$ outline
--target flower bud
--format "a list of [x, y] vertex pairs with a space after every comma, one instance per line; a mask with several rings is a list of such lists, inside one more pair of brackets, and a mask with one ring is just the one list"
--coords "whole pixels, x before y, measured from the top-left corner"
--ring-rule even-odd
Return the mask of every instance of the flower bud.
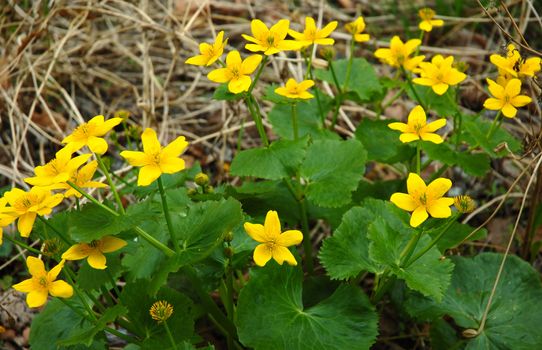
[[233, 239], [233, 232], [230, 231], [226, 233], [224, 237], [224, 242], [231, 242]]
[[476, 204], [472, 198], [470, 196], [466, 195], [462, 195], [454, 197], [454, 205], [458, 212], [463, 213], [471, 213], [476, 208]]
[[330, 61], [334, 59], [335, 55], [335, 49], [334, 51], [333, 47], [321, 47], [319, 51], [319, 53], [325, 60]]
[[195, 181], [197, 185], [202, 186], [204, 186], [208, 184], [209, 182], [209, 176], [204, 173], [198, 173], [195, 177]]
[[207, 184], [204, 188], [204, 193], [214, 193], [214, 188], [212, 186], [208, 185]]
[[228, 246], [224, 248], [224, 253], [227, 257], [231, 258], [234, 254], [234, 251], [232, 247], [230, 246]]

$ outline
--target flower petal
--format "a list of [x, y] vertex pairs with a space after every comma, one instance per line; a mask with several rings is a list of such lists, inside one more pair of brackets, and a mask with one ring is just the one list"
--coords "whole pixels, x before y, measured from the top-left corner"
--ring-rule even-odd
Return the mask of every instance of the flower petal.
[[104, 154], [107, 150], [108, 149], [108, 145], [106, 141], [102, 138], [94, 136], [92, 136], [88, 138], [87, 144], [90, 150], [95, 153], [100, 155]]
[[160, 167], [156, 165], [146, 165], [141, 168], [138, 175], [138, 186], [147, 186], [149, 185], [158, 178], [161, 174], [162, 173]]
[[241, 74], [247, 75], [251, 74], [257, 69], [259, 65], [262, 60], [262, 56], [260, 55], [252, 55], [248, 57], [241, 63]]
[[411, 212], [415, 210], [419, 205], [413, 198], [413, 197], [407, 194], [403, 193], [393, 193], [390, 199], [391, 202], [401, 209]]
[[517, 113], [517, 109], [511, 104], [510, 103], [506, 103], [501, 110], [504, 116], [510, 118], [511, 118], [515, 117]]
[[199, 66], [203, 66], [207, 65], [208, 61], [209, 61], [209, 57], [205, 55], [197, 55], [192, 57], [191, 57], [186, 60], [185, 63], [186, 64], [194, 65]]
[[227, 56], [226, 57], [226, 63], [227, 67], [231, 69], [233, 67], [238, 67], [241, 65], [242, 61], [240, 54], [237, 50], [235, 50], [230, 52], [229, 52]]
[[231, 72], [229, 68], [218, 68], [208, 73], [207, 78], [211, 81], [218, 83], [223, 83], [228, 82], [231, 78]]
[[425, 207], [424, 206], [420, 206], [414, 210], [411, 216], [410, 223], [411, 227], [417, 227], [421, 224], [428, 218], [428, 214]]
[[435, 133], [421, 132], [420, 135], [421, 139], [425, 141], [431, 142], [437, 144], [439, 144], [443, 142], [444, 141], [441, 136]]
[[93, 251], [88, 257], [87, 261], [92, 268], [96, 269], [100, 269], [102, 270], [106, 268], [106, 258], [101, 252], [97, 251]]
[[418, 174], [414, 173], [409, 173], [409, 175], [407, 179], [407, 186], [408, 194], [409, 194], [415, 197], [418, 197], [420, 193], [425, 193], [427, 188], [424, 181]]
[[288, 248], [281, 246], [276, 246], [273, 248], [272, 255], [273, 259], [279, 264], [281, 265], [286, 261], [289, 265], [296, 266], [297, 262], [295, 258]]
[[257, 242], [264, 243], [268, 242], [269, 240], [266, 235], [265, 230], [263, 225], [259, 224], [255, 224], [246, 222], [245, 224], [244, 222], [244, 228], [248, 235]]
[[390, 129], [397, 130], [402, 132], [406, 132], [408, 129], [408, 125], [404, 123], [398, 122], [394, 122], [389, 124], [388, 125], [388, 126]]
[[427, 124], [423, 129], [424, 132], [433, 132], [445, 126], [447, 122], [445, 118], [440, 118], [442, 119], [439, 119]]
[[443, 95], [448, 90], [449, 86], [448, 84], [443, 83], [439, 83], [432, 86], [432, 90], [438, 95]]
[[502, 100], [504, 99], [505, 89], [504, 87], [498, 84], [492, 80], [488, 78], [486, 80], [488, 84], [488, 89], [491, 94], [497, 99]]
[[401, 142], [406, 143], [411, 142], [417, 140], [419, 140], [419, 136], [417, 134], [411, 133], [402, 133], [399, 138]]
[[428, 185], [427, 188], [426, 193], [428, 202], [429, 201], [435, 199], [441, 198], [452, 186], [452, 181], [448, 179], [444, 178], [437, 178]]
[[23, 281], [14, 285], [12, 285], [12, 288], [16, 290], [24, 293], [28, 293], [36, 289], [36, 287], [33, 279], [31, 278]]
[[18, 230], [21, 236], [25, 238], [29, 236], [36, 218], [37, 213], [33, 212], [27, 212], [19, 217], [18, 220], [17, 224]]
[[303, 235], [301, 231], [297, 230], [288, 230], [284, 232], [283, 232], [276, 241], [276, 244], [278, 244], [282, 246], [287, 247], [294, 245], [297, 245], [301, 243], [303, 239]]
[[146, 154], [155, 154], [160, 152], [161, 150], [161, 146], [158, 139], [155, 131], [151, 128], [146, 128], [144, 132], [142, 133], [141, 138], [143, 146], [143, 149]]
[[259, 244], [255, 249], [253, 255], [253, 259], [256, 264], [263, 267], [272, 257], [273, 256], [272, 252], [266, 244]]
[[100, 250], [104, 253], [108, 253], [116, 251], [122, 248], [127, 245], [127, 242], [123, 240], [113, 236], [106, 236], [101, 239], [102, 244]]
[[267, 35], [267, 34], [269, 30], [267, 26], [260, 20], [259, 19], [255, 19], [251, 21], [251, 27], [252, 35], [256, 38], [260, 38], [263, 36]]
[[59, 263], [54, 267], [47, 273], [47, 278], [49, 282], [55, 281], [64, 266], [64, 260], [60, 260], [62, 261]]
[[65, 298], [70, 298], [73, 294], [73, 287], [66, 282], [62, 280], [57, 280], [59, 281], [55, 281], [50, 285], [49, 290], [49, 294], [50, 292], [51, 296]]
[[237, 79], [233, 79], [229, 82], [228, 86], [228, 90], [233, 93], [236, 94], [246, 91], [248, 91], [252, 81], [250, 77], [246, 75], [242, 75]]
[[518, 79], [510, 79], [507, 83], [507, 84], [505, 88], [505, 94], [510, 97], [514, 97], [520, 94], [521, 90], [521, 81]]
[[45, 304], [47, 301], [48, 294], [46, 289], [39, 289], [41, 290], [36, 290], [32, 291], [27, 294], [26, 301], [29, 307], [32, 308], [39, 307]]
[[182, 154], [184, 150], [188, 147], [188, 143], [185, 138], [184, 136], [179, 136], [173, 141], [162, 149], [162, 155], [164, 155], [170, 157], [177, 157]]
[[486, 99], [483, 106], [484, 106], [484, 108], [491, 110], [500, 110], [503, 108], [504, 104], [504, 103], [502, 100], [494, 98], [490, 98]]
[[78, 260], [86, 258], [89, 254], [89, 251], [86, 244], [76, 244], [72, 246], [62, 254], [61, 258], [67, 260]]
[[516, 107], [522, 107], [532, 102], [532, 101], [531, 97], [524, 95], [519, 95], [511, 99], [511, 104]]
[[278, 239], [281, 233], [281, 226], [277, 211], [271, 210], [267, 212], [264, 225], [265, 233], [267, 238], [270, 239]]
[[450, 207], [453, 203], [453, 198], [440, 198], [433, 201], [429, 201], [427, 206], [427, 210], [432, 217], [437, 218], [445, 218], [450, 217], [452, 213]]
[[337, 21], [333, 21], [329, 23], [317, 33], [320, 38], [328, 37], [337, 27], [338, 23]]
[[160, 169], [162, 173], [171, 174], [172, 174], [176, 173], [185, 169], [185, 162], [183, 159], [175, 157], [170, 157], [168, 158], [162, 157], [160, 163]]
[[148, 164], [148, 160], [147, 162], [148, 157], [144, 152], [136, 151], [122, 151], [121, 153], [120, 151], [120, 156], [126, 159], [126, 160], [130, 165], [139, 167], [144, 166]]
[[408, 119], [408, 125], [412, 127], [420, 125], [421, 126], [427, 125], [426, 124], [426, 114], [422, 106], [418, 105], [412, 109], [409, 114]]

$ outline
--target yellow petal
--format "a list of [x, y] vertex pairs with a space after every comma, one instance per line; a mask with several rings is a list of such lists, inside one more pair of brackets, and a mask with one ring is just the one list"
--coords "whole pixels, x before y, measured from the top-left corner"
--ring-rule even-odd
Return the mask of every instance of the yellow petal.
[[242, 75], [244, 76], [241, 76], [237, 79], [233, 79], [229, 82], [228, 86], [228, 90], [233, 93], [236, 94], [246, 91], [248, 91], [252, 81], [250, 77], [246, 75]]
[[324, 46], [329, 45], [333, 45], [335, 41], [331, 38], [321, 38], [323, 39], [318, 39], [314, 40], [314, 43], [320, 45]]
[[408, 40], [404, 45], [404, 51], [406, 55], [408, 55], [416, 50], [417, 47], [421, 44], [421, 40], [419, 39], [410, 39], [412, 40]]
[[409, 175], [407, 179], [407, 186], [408, 194], [412, 195], [416, 197], [421, 193], [425, 193], [427, 188], [424, 181], [418, 174], [414, 173], [409, 173]]
[[134, 151], [122, 151], [121, 153], [120, 151], [120, 156], [126, 159], [126, 160], [130, 165], [139, 167], [144, 166], [148, 164], [148, 160], [147, 162], [148, 157], [144, 152]]
[[505, 88], [505, 94], [508, 96], [513, 97], [519, 95], [521, 90], [521, 81], [518, 79], [513, 79], [509, 80]]
[[415, 210], [419, 205], [410, 195], [403, 193], [395, 193], [391, 195], [390, 201], [393, 203], [398, 207], [402, 209], [410, 212]]
[[228, 82], [231, 78], [232, 77], [231, 72], [229, 68], [218, 68], [208, 73], [207, 78], [211, 81], [219, 83], [223, 83]]
[[245, 224], [244, 222], [244, 228], [248, 235], [253, 239], [258, 242], [263, 243], [269, 242], [269, 240], [266, 236], [264, 226], [260, 224], [254, 224], [246, 222]]
[[491, 110], [500, 110], [503, 108], [504, 104], [505, 103], [501, 100], [494, 98], [490, 98], [486, 99], [483, 106], [484, 106], [484, 108]]
[[439, 83], [432, 86], [432, 90], [438, 95], [443, 95], [448, 89], [449, 85], [444, 83]]
[[328, 37], [337, 27], [338, 23], [337, 21], [333, 21], [329, 23], [323, 28], [318, 32], [320, 38]]
[[496, 98], [500, 100], [504, 100], [504, 96], [505, 88], [500, 85], [496, 83], [492, 80], [488, 78], [486, 80], [488, 84], [488, 89], [492, 95]]
[[265, 233], [267, 238], [272, 239], [274, 238], [277, 239], [281, 233], [281, 228], [280, 221], [278, 215], [279, 214], [275, 211], [271, 210], [267, 212], [264, 225]]
[[186, 64], [194, 65], [199, 66], [206, 66], [209, 61], [209, 57], [205, 55], [197, 55], [192, 57], [191, 57], [186, 60], [185, 63]]
[[227, 67], [231, 69], [233, 67], [238, 67], [240, 66], [242, 62], [240, 54], [238, 51], [234, 50], [234, 51], [229, 52], [227, 56], [226, 57], [226, 63]]
[[390, 129], [397, 130], [402, 132], [406, 132], [408, 129], [408, 125], [404, 123], [398, 122], [394, 122], [389, 124], [388, 125], [388, 126]]
[[107, 142], [102, 138], [93, 136], [90, 136], [88, 140], [88, 146], [91, 151], [97, 154], [101, 155], [107, 152], [108, 146]]
[[315, 83], [313, 80], [303, 80], [305, 81], [301, 81], [298, 86], [299, 89], [305, 91], [303, 90], [307, 90], [316, 84]]
[[301, 231], [297, 230], [288, 230], [284, 232], [283, 232], [276, 241], [276, 244], [286, 247], [299, 244], [301, 243], [303, 239], [303, 235]]
[[109, 119], [102, 124], [97, 126], [95, 130], [95, 136], [102, 136], [104, 135], [116, 126], [121, 123], [123, 119], [116, 117], [118, 118], [113, 118]]
[[370, 40], [370, 35], [368, 34], [355, 34], [354, 36], [354, 40], [357, 42], [365, 42]]
[[49, 282], [53, 281], [57, 278], [61, 271], [64, 266], [64, 260], [60, 260], [62, 261], [59, 263], [54, 267], [47, 273], [47, 278]]
[[526, 105], [532, 102], [532, 99], [528, 96], [523, 95], [519, 95], [511, 99], [511, 104], [516, 107], [521, 107]]
[[275, 261], [281, 265], [286, 261], [289, 265], [296, 266], [297, 262], [295, 258], [288, 248], [281, 246], [275, 246], [272, 252], [272, 256]]
[[87, 261], [92, 268], [97, 269], [102, 269], [102, 270], [106, 268], [106, 258], [102, 253], [98, 251], [93, 251], [88, 257]]
[[76, 244], [72, 246], [62, 254], [61, 258], [67, 260], [79, 260], [87, 257], [89, 253], [86, 244]]
[[267, 35], [267, 34], [269, 30], [267, 26], [260, 20], [259, 19], [255, 19], [251, 21], [251, 27], [252, 35], [257, 38], [261, 38], [263, 36]]
[[432, 20], [430, 21], [432, 26], [436, 27], [440, 27], [444, 25], [444, 21], [439, 19], [435, 20]]
[[467, 75], [461, 72], [460, 72], [456, 69], [452, 69], [446, 78], [446, 82], [450, 85], [455, 85], [460, 83], [461, 82], [466, 79]]
[[429, 201], [433, 199], [437, 199], [441, 197], [452, 187], [452, 183], [451, 180], [444, 178], [437, 178], [428, 185], [427, 188], [426, 192], [427, 196], [427, 200]]
[[173, 141], [162, 149], [162, 154], [168, 157], [177, 157], [181, 155], [187, 147], [188, 146], [188, 142], [186, 140], [184, 136], [179, 136]]
[[70, 298], [73, 294], [73, 289], [71, 285], [70, 285], [66, 282], [62, 280], [57, 280], [59, 281], [54, 281], [49, 287], [49, 292], [51, 296], [65, 298]]
[[29, 307], [32, 308], [39, 307], [43, 305], [47, 302], [47, 299], [48, 295], [47, 290], [43, 289], [39, 289], [41, 290], [34, 290], [27, 294], [26, 301]]
[[439, 218], [446, 218], [451, 216], [451, 211], [450, 207], [453, 203], [453, 198], [440, 198], [436, 200], [429, 201], [427, 206], [427, 210], [432, 217]]
[[417, 126], [424, 126], [426, 123], [426, 114], [423, 108], [419, 105], [418, 105], [411, 110], [408, 117], [408, 125], [412, 127]]
[[428, 214], [424, 206], [420, 206], [414, 210], [411, 216], [410, 223], [411, 227], [417, 227], [421, 224], [428, 218]]
[[424, 86], [432, 86], [434, 85], [434, 81], [432, 79], [423, 77], [419, 77], [421, 78], [414, 78], [412, 81], [416, 84]]
[[252, 74], [258, 67], [260, 63], [262, 60], [262, 56], [260, 55], [251, 55], [244, 60], [241, 65], [241, 74], [246, 75]]
[[426, 125], [423, 129], [424, 132], [433, 132], [445, 126], [447, 121], [446, 120], [445, 118], [441, 118], [441, 119], [436, 120]]
[[146, 165], [141, 168], [138, 175], [138, 186], [148, 186], [154, 181], [161, 175], [161, 170], [159, 169], [161, 168], [156, 165]]
[[185, 162], [183, 159], [174, 157], [162, 157], [160, 161], [160, 169], [162, 173], [171, 174], [176, 173], [184, 169], [185, 169]]
[[271, 33], [272, 32], [277, 34], [279, 40], [283, 40], [286, 36], [288, 32], [290, 22], [286, 19], [281, 19], [269, 29]]
[[155, 131], [151, 128], [146, 128], [142, 135], [141, 134], [141, 138], [143, 145], [144, 152], [148, 154], [152, 154], [159, 153], [161, 150], [161, 146], [159, 142]]
[[517, 113], [517, 109], [509, 103], [506, 103], [501, 110], [504, 116], [510, 118], [511, 118], [515, 117]]
[[432, 30], [432, 26], [430, 22], [428, 21], [421, 21], [419, 24], [419, 29], [420, 29], [426, 32], [430, 32]]
[[254, 262], [259, 266], [265, 266], [265, 265], [272, 257], [272, 253], [268, 246], [265, 244], [259, 244], [255, 249], [253, 255]]
[[400, 135], [399, 138], [401, 142], [406, 143], [414, 141], [419, 140], [419, 135], [412, 133], [404, 133]]
[[[264, 51], [264, 54], [267, 49], [268, 48], [261, 46], [263, 45], [257, 44], [246, 44], [245, 47], [248, 50], [252, 52], [255, 52]], [[280, 50], [276, 50], [275, 53], [279, 51]], [[211, 80], [210, 77], [209, 79]], [[266, 54], [267, 56], [267, 53]]]
[[123, 240], [113, 236], [106, 236], [101, 239], [102, 244], [101, 248], [100, 248], [103, 253], [108, 253], [116, 251], [122, 248], [127, 245], [127, 242]]
[[438, 144], [442, 143], [443, 141], [442, 137], [439, 135], [434, 133], [422, 132], [420, 134], [421, 139], [425, 141], [428, 141], [433, 143]]
[[37, 214], [34, 212], [27, 212], [19, 217], [18, 220], [17, 224], [18, 230], [21, 236], [25, 238], [29, 236], [32, 230], [36, 217]]
[[28, 279], [11, 286], [16, 290], [24, 293], [28, 293], [36, 289], [36, 286], [33, 279]]

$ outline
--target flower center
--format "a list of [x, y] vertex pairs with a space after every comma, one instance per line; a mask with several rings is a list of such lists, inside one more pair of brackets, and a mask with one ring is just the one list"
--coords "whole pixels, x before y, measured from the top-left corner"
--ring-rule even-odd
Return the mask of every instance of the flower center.
[[43, 287], [47, 287], [48, 283], [46, 277], [43, 276], [39, 278], [39, 284]]
[[419, 197], [419, 200], [421, 204], [426, 205], [427, 201], [426, 193], [422, 193]]
[[206, 54], [209, 57], [213, 57], [215, 55], [214, 50], [214, 48], [213, 47], [209, 47]]
[[274, 36], [273, 35], [269, 35], [266, 40], [268, 45], [271, 47], [274, 46], [275, 40]]
[[92, 248], [97, 248], [99, 246], [100, 242], [99, 240], [92, 240], [88, 245]]
[[309, 29], [311, 30], [307, 30], [305, 34], [307, 38], [311, 40], [315, 40], [316, 38], [316, 30], [314, 29]]
[[235, 67], [231, 69], [231, 71], [233, 78], [238, 79], [239, 79], [241, 74], [240, 75], [240, 71], [238, 67]]

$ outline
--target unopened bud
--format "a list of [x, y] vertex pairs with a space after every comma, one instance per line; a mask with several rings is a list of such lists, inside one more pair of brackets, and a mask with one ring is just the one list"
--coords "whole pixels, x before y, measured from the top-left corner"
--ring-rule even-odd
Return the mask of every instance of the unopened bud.
[[204, 186], [208, 184], [209, 182], [209, 176], [204, 173], [198, 173], [195, 177], [195, 181], [197, 185], [202, 186]]
[[187, 193], [189, 196], [194, 195], [197, 193], [197, 190], [193, 188], [189, 188], [187, 191]]
[[234, 254], [234, 251], [232, 247], [230, 246], [224, 248], [224, 253], [226, 256], [231, 258]]
[[43, 250], [42, 250], [44, 255], [51, 257], [60, 253], [63, 251], [63, 245], [59, 238], [54, 238], [45, 240]]
[[224, 241], [227, 242], [231, 242], [233, 239], [233, 232], [230, 231], [226, 233], [224, 237]]
[[214, 188], [212, 186], [208, 185], [204, 187], [204, 193], [214, 193]]
[[329, 61], [334, 59], [335, 55], [335, 50], [331, 47], [321, 47], [319, 51], [320, 55], [326, 60]]
[[462, 332], [462, 336], [465, 338], [473, 338], [479, 335], [477, 330], [473, 329], [467, 329]]

